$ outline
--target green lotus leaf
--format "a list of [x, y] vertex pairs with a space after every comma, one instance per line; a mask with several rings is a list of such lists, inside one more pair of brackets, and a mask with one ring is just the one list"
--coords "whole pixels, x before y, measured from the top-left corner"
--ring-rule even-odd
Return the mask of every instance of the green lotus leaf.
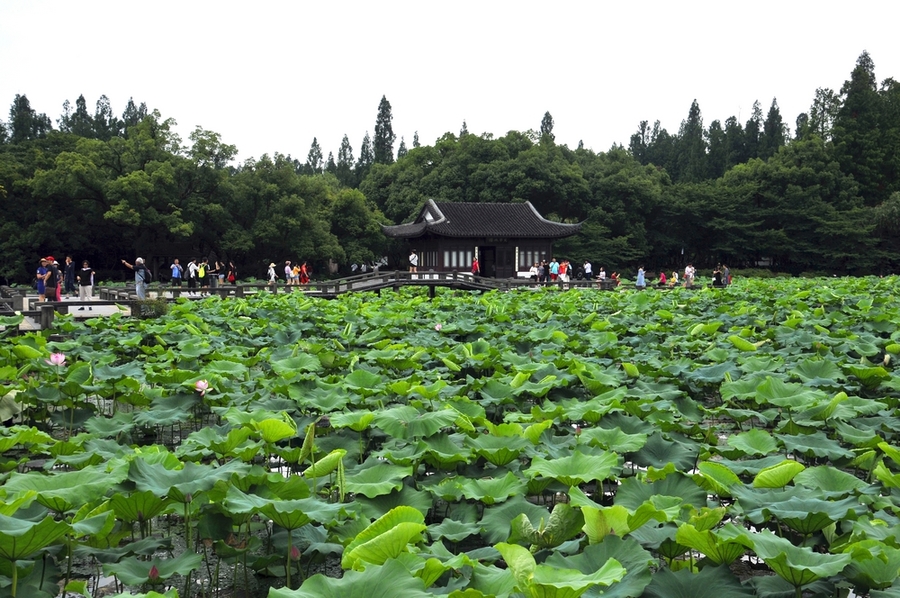
[[693, 525], [686, 523], [681, 525], [676, 533], [675, 539], [678, 543], [700, 552], [710, 560], [717, 565], [729, 565], [743, 555], [747, 550], [743, 537], [746, 532], [730, 523], [719, 531], [706, 530], [700, 531]]
[[25, 520], [0, 514], [0, 556], [9, 561], [14, 561], [25, 558], [55, 542], [69, 531], [69, 525], [61, 521], [56, 521], [49, 515], [38, 522]]
[[855, 476], [829, 465], [809, 467], [797, 474], [793, 480], [794, 484], [823, 491], [833, 495], [842, 495], [864, 490], [870, 486]]
[[807, 359], [799, 363], [790, 373], [799, 378], [803, 382], [811, 386], [836, 386], [839, 381], [845, 380], [845, 376], [838, 366], [831, 361], [820, 359]]
[[164, 593], [152, 591], [145, 593], [140, 593], [136, 594], [132, 593], [110, 595], [109, 598], [178, 598], [178, 593], [177, 589], [173, 588]]
[[632, 453], [640, 450], [647, 443], [648, 435], [645, 433], [629, 434], [618, 428], [607, 429], [598, 427], [582, 429], [580, 439], [582, 442], [586, 441], [592, 446], [597, 446], [605, 450], [613, 451], [621, 453]]
[[354, 499], [359, 508], [359, 513], [370, 519], [379, 518], [392, 509], [401, 506], [411, 506], [426, 515], [434, 508], [435, 502], [433, 498], [427, 491], [414, 489], [407, 485], [403, 485], [399, 492], [396, 491], [370, 499], [362, 495], [356, 495]]
[[171, 502], [167, 499], [158, 497], [150, 491], [137, 491], [129, 494], [115, 493], [110, 500], [110, 504], [117, 518], [128, 524], [140, 521], [148, 521], [162, 513]]
[[61, 514], [99, 500], [107, 494], [111, 486], [125, 479], [125, 470], [119, 467], [113, 471], [107, 471], [105, 466], [89, 466], [77, 471], [55, 472], [51, 475], [35, 472], [13, 476], [8, 479], [4, 486], [8, 496], [14, 496], [21, 492], [32, 490], [37, 492], [36, 500], [48, 508]]
[[[113, 564], [104, 564], [102, 568], [105, 575], [116, 575], [123, 584], [135, 586], [148, 583], [156, 583], [166, 580], [176, 574], [185, 575], [197, 569], [202, 562], [203, 558], [201, 554], [186, 551], [175, 558], [169, 558], [146, 560], [138, 560], [134, 558], [129, 558]], [[158, 576], [154, 580], [150, 579], [151, 570], [155, 567]]]
[[502, 478], [465, 478], [461, 480], [460, 487], [463, 495], [468, 499], [480, 501], [487, 505], [491, 505], [504, 501], [511, 496], [524, 495], [527, 488], [527, 482], [511, 472], [507, 472]]
[[787, 383], [777, 378], [767, 376], [765, 381], [756, 387], [756, 401], [760, 404], [769, 404], [792, 410], [797, 410], [812, 407], [817, 403], [827, 401], [827, 395], [823, 392], [812, 389], [799, 384]]
[[852, 559], [851, 554], [830, 554], [814, 552], [811, 548], [794, 546], [789, 540], [776, 536], [769, 531], [749, 535], [753, 550], [774, 572], [797, 588], [801, 587], [819, 579], [836, 575], [842, 571]]
[[437, 467], [448, 469], [453, 467], [456, 463], [467, 463], [471, 458], [471, 452], [465, 445], [465, 441], [468, 437], [462, 434], [454, 434], [450, 435], [442, 433], [431, 436], [423, 441], [426, 447], [426, 454], [425, 461]]
[[698, 464], [698, 473], [693, 478], [697, 484], [707, 490], [720, 496], [728, 497], [731, 495], [729, 489], [732, 485], [740, 483], [740, 478], [730, 469], [725, 465], [719, 462], [705, 461]]
[[361, 494], [369, 498], [391, 493], [393, 491], [398, 490], [402, 487], [403, 479], [411, 475], [411, 468], [403, 466], [381, 463], [356, 472], [347, 474], [345, 488], [347, 492]]
[[852, 560], [842, 574], [853, 583], [857, 592], [867, 593], [871, 590], [883, 590], [891, 586], [900, 576], [900, 549], [895, 548], [876, 540], [867, 540], [849, 545], [843, 551], [851, 555]]
[[742, 585], [734, 575], [727, 567], [705, 567], [695, 574], [686, 569], [674, 572], [669, 569], [661, 569], [654, 573], [652, 580], [643, 593], [641, 598], [752, 598], [757, 595], [753, 590]]
[[781, 440], [787, 450], [803, 455], [809, 456], [824, 457], [834, 461], [842, 459], [853, 459], [854, 453], [844, 448], [836, 441], [827, 437], [825, 433], [820, 431], [812, 434], [798, 434], [794, 435], [784, 434], [776, 434], [777, 438]]
[[171, 470], [160, 464], [150, 462], [141, 458], [136, 458], [130, 464], [128, 476], [135, 484], [138, 490], [151, 492], [159, 497], [168, 497], [178, 502], [186, 502], [188, 496], [211, 489], [217, 481], [229, 479], [232, 474], [249, 471], [249, 466], [237, 461], [231, 461], [225, 465], [218, 467], [199, 465], [190, 462], [185, 464], [182, 469]]
[[263, 441], [268, 444], [271, 444], [297, 436], [297, 427], [295, 422], [287, 417], [281, 419], [271, 418], [252, 422], [253, 428], [260, 433]]
[[322, 365], [320, 361], [316, 356], [304, 353], [295, 356], [270, 362], [273, 372], [287, 379], [291, 379], [303, 373], [316, 372], [322, 370]]
[[685, 373], [684, 377], [690, 380], [703, 384], [718, 384], [723, 382], [727, 376], [738, 377], [739, 371], [735, 363], [731, 361], [726, 361], [715, 365], [701, 367]]
[[805, 469], [805, 466], [793, 460], [784, 460], [779, 463], [763, 469], [754, 477], [753, 484], [753, 488], [784, 488], [798, 474]]
[[474, 523], [466, 523], [454, 520], [455, 519], [445, 518], [440, 525], [429, 525], [427, 529], [429, 536], [435, 541], [443, 538], [453, 542], [458, 542], [468, 537], [480, 533], [480, 526]]
[[537, 527], [528, 518], [526, 514], [521, 514], [511, 522], [512, 531], [509, 539], [509, 543], [517, 543], [535, 546], [541, 548], [554, 548], [580, 534], [585, 521], [580, 511], [565, 503], [559, 503], [554, 507], [548, 520], [538, 522]]
[[377, 374], [363, 369], [356, 369], [350, 374], [344, 377], [343, 382], [350, 389], [367, 396], [375, 394], [384, 383], [383, 378]]
[[387, 560], [383, 566], [367, 566], [364, 571], [346, 571], [341, 579], [336, 579], [319, 573], [307, 579], [297, 591], [284, 588], [269, 590], [268, 598], [396, 598], [401, 596], [405, 598], [430, 598], [433, 594], [426, 591], [422, 580], [412, 575], [407, 568], [396, 560]]
[[364, 564], [380, 565], [406, 551], [408, 544], [422, 542], [422, 534], [426, 529], [423, 513], [411, 507], [401, 506], [388, 512], [357, 535], [347, 546], [342, 557], [341, 564], [344, 569], [357, 569], [364, 568]]
[[601, 455], [586, 455], [576, 450], [570, 456], [557, 459], [547, 460], [541, 457], [532, 458], [531, 466], [523, 472], [531, 478], [539, 476], [555, 479], [567, 486], [574, 486], [591, 481], [603, 481], [611, 476], [614, 468], [618, 468], [619, 462], [618, 454], [611, 452], [605, 452]]
[[330, 417], [331, 423], [333, 427], [338, 428], [348, 427], [357, 432], [361, 432], [367, 429], [374, 419], [375, 414], [369, 411], [357, 411], [346, 413], [339, 413], [335, 414]]
[[528, 444], [527, 440], [521, 437], [505, 437], [488, 434], [480, 434], [474, 438], [466, 437], [466, 445], [472, 448], [475, 454], [483, 458], [490, 463], [497, 466], [504, 466], [515, 460]]
[[550, 512], [545, 508], [532, 503], [522, 496], [516, 496], [501, 504], [485, 508], [480, 524], [483, 530], [482, 536], [487, 543], [492, 544], [498, 542], [505, 541], [509, 538], [512, 520], [524, 513], [530, 521], [549, 520]]
[[885, 442], [881, 442], [877, 445], [879, 449], [895, 463], [895, 465], [900, 465], [900, 449], [889, 444]]
[[610, 559], [615, 559], [625, 568], [627, 573], [623, 579], [603, 590], [602, 597], [607, 598], [627, 598], [641, 595], [644, 589], [651, 582], [651, 566], [657, 565], [657, 560], [652, 554], [645, 550], [633, 539], [609, 536], [603, 542], [588, 546], [578, 555], [566, 556], [555, 550], [545, 561], [546, 565], [564, 569], [576, 569], [585, 574], [590, 574], [601, 569]]
[[768, 432], [754, 427], [750, 431], [731, 436], [727, 440], [728, 445], [746, 455], [767, 455], [776, 451], [778, 447], [777, 441]]
[[587, 575], [576, 569], [563, 569], [536, 564], [534, 558], [528, 550], [516, 544], [498, 543], [496, 547], [512, 572], [518, 589], [526, 595], [538, 598], [576, 598], [592, 587], [598, 585], [608, 586], [621, 580], [625, 575], [625, 570], [616, 559], [611, 558], [598, 570]]
[[860, 380], [861, 383], [867, 388], [875, 388], [880, 385], [882, 381], [890, 378], [890, 373], [884, 367], [880, 366], [870, 367], [852, 365], [846, 368], [850, 373]]
[[635, 511], [655, 495], [659, 495], [680, 498], [685, 505], [692, 505], [698, 509], [707, 505], [707, 493], [695, 483], [693, 479], [679, 473], [667, 476], [665, 479], [646, 484], [636, 478], [628, 478], [620, 486], [616, 494], [614, 503]]
[[435, 434], [443, 428], [451, 426], [456, 422], [457, 412], [451, 409], [444, 409], [428, 412], [422, 412], [410, 405], [401, 405], [393, 408], [379, 411], [375, 417], [375, 425], [391, 437], [402, 439], [415, 438], [426, 438]]
[[687, 441], [680, 441], [663, 437], [658, 431], [650, 436], [644, 446], [630, 457], [635, 464], [642, 466], [662, 468], [671, 463], [681, 470], [691, 469], [695, 463], [699, 452], [699, 444]]

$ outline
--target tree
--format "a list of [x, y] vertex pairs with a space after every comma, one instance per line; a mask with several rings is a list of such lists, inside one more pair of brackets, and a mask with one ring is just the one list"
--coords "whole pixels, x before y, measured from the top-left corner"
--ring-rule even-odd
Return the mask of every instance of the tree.
[[420, 143], [418, 133], [416, 130], [414, 133], [413, 142], [412, 144], [414, 149], [420, 147]]
[[375, 161], [375, 157], [368, 131], [366, 133], [362, 142], [359, 159], [356, 164], [355, 172], [357, 184], [359, 184], [368, 172]]
[[751, 116], [746, 123], [744, 129], [744, 154], [741, 163], [745, 162], [753, 158], [759, 157], [760, 145], [760, 139], [763, 121], [760, 103], [757, 99], [753, 105]]
[[467, 126], [466, 120], [464, 119], [461, 127], [459, 137], [461, 138], [469, 134], [469, 132]]
[[391, 123], [392, 119], [391, 105], [384, 95], [379, 104], [375, 128], [375, 133], [373, 145], [373, 162], [380, 164], [391, 164], [394, 160], [393, 145], [396, 137], [393, 131]]
[[706, 140], [708, 148], [707, 161], [707, 174], [712, 178], [718, 178], [722, 176], [727, 169], [728, 163], [728, 153], [725, 130], [723, 129], [719, 120], [714, 120], [710, 125], [706, 134]]
[[815, 93], [815, 97], [809, 111], [809, 125], [808, 129], [810, 134], [816, 134], [826, 141], [831, 141], [833, 128], [835, 119], [841, 106], [841, 101], [839, 96], [833, 90], [826, 88], [818, 88]]
[[881, 128], [883, 116], [883, 102], [878, 92], [873, 61], [867, 52], [862, 52], [850, 77], [841, 88], [842, 105], [836, 116], [833, 128], [833, 140], [836, 156], [844, 172], [851, 175], [859, 183], [861, 194], [869, 206], [877, 205], [886, 199], [890, 189], [882, 171], [885, 163], [885, 146]]
[[744, 146], [744, 130], [734, 115], [725, 120], [725, 144], [726, 160], [725, 169], [727, 170], [733, 166], [744, 162], [745, 151]]
[[325, 172], [335, 175], [337, 168], [334, 157], [333, 152], [329, 151], [328, 157], [325, 166]]
[[63, 105], [63, 113], [57, 122], [59, 126], [60, 131], [73, 134], [81, 137], [94, 138], [94, 125], [93, 120], [87, 110], [85, 97], [81, 94], [76, 101], [74, 114], [70, 112], [70, 105], [67, 99]]
[[147, 108], [146, 104], [142, 102], [140, 106], [136, 106], [132, 98], [130, 97], [122, 116], [122, 128], [127, 133], [128, 128], [135, 126], [143, 120], [147, 115]]
[[629, 150], [631, 154], [640, 164], [645, 165], [649, 163], [647, 155], [651, 132], [648, 121], [644, 120], [640, 121], [638, 131], [631, 136], [629, 144]]
[[404, 157], [408, 152], [403, 136], [401, 138], [400, 144], [398, 148], [397, 157], [398, 160]]
[[10, 109], [9, 127], [10, 131], [10, 142], [17, 143], [44, 137], [53, 129], [50, 119], [43, 113], [39, 114], [31, 108], [30, 103], [27, 96], [17, 94]]
[[706, 169], [706, 144], [704, 140], [704, 132], [701, 111], [695, 98], [689, 110], [688, 118], [682, 122], [676, 144], [675, 168], [672, 175], [676, 181], [697, 182], [704, 180], [707, 176]]
[[762, 133], [760, 137], [760, 151], [759, 158], [766, 159], [777, 153], [778, 149], [784, 146], [786, 142], [787, 134], [786, 128], [783, 122], [777, 102], [774, 97], [763, 126]]
[[356, 182], [353, 171], [354, 165], [354, 161], [352, 149], [347, 135], [345, 134], [343, 138], [339, 149], [335, 174], [339, 182], [346, 187], [351, 187], [355, 186]]
[[318, 174], [322, 172], [323, 162], [323, 154], [316, 137], [314, 137], [307, 158], [305, 171], [309, 174]]
[[122, 125], [121, 121], [113, 114], [109, 100], [106, 95], [101, 95], [96, 104], [95, 114], [92, 120], [94, 137], [105, 141], [110, 139], [115, 136], [119, 135]]
[[540, 127], [540, 135], [542, 140], [546, 138], [551, 142], [555, 141], [555, 137], [553, 133], [554, 121], [548, 110], [543, 116]]

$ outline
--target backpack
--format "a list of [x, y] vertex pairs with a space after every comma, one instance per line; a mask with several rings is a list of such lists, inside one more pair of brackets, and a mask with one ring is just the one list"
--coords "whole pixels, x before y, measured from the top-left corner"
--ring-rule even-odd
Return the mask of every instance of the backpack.
[[149, 268], [148, 269], [145, 265], [142, 272], [143, 283], [148, 283], [152, 281], [152, 273]]
[[203, 263], [199, 266], [198, 275], [201, 279], [202, 278], [206, 276], [206, 267]]

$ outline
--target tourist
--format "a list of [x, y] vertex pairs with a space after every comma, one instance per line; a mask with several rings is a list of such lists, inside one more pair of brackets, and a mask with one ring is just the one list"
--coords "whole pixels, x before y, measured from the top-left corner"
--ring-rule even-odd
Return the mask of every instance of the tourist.
[[38, 301], [42, 302], [46, 301], [45, 293], [46, 289], [46, 279], [49, 271], [47, 267], [48, 266], [48, 262], [47, 258], [41, 258], [39, 266], [36, 271], [36, 275], [35, 279], [36, 283], [36, 289], [38, 293]]
[[555, 257], [552, 257], [549, 265], [549, 269], [550, 281], [552, 282], [557, 280], [559, 275], [559, 264]]
[[135, 279], [135, 286], [137, 298], [140, 300], [146, 299], [146, 285], [150, 278], [150, 274], [149, 271], [144, 264], [144, 258], [138, 257], [133, 265], [129, 263], [124, 259], [121, 260], [122, 264], [134, 271]]
[[[84, 259], [82, 267], [76, 278], [79, 284], [79, 299], [82, 301], [88, 301], [92, 300], [92, 292], [94, 272], [90, 266], [88, 261]], [[84, 310], [84, 306], [78, 308], [79, 312]], [[92, 311], [92, 306], [87, 309]]]
[[267, 275], [267, 280], [270, 285], [274, 286], [276, 283], [277, 277], [275, 269], [276, 265], [274, 262], [269, 264]]
[[661, 270], [658, 283], [659, 288], [660, 287], [665, 287], [667, 282], [667, 278], [665, 272]]
[[286, 286], [291, 286], [294, 280], [293, 275], [293, 270], [291, 266], [291, 261], [286, 259], [284, 269], [284, 274], [286, 281]]
[[310, 280], [308, 266], [305, 260], [300, 267], [298, 276], [298, 280], [299, 284], [308, 284]]
[[71, 255], [67, 255], [65, 259], [64, 278], [64, 290], [66, 294], [74, 297], [77, 293], [76, 288], [76, 284], [75, 265]]
[[201, 262], [198, 267], [197, 273], [197, 277], [200, 289], [201, 296], [202, 295], [203, 289], [208, 287], [208, 283], [207, 279], [209, 270], [208, 258], [204, 258]]
[[58, 263], [51, 255], [44, 259], [47, 261], [47, 272], [45, 276], [45, 296], [51, 298], [49, 299], [59, 301], [59, 293], [60, 273], [58, 267]]
[[479, 261], [477, 256], [476, 255], [473, 259], [472, 265], [471, 272], [473, 276], [479, 276], [480, 272]]
[[418, 256], [416, 250], [412, 248], [409, 258], [409, 272], [413, 273], [417, 272], [418, 260]]
[[636, 286], [639, 290], [643, 290], [646, 286], [645, 276], [645, 272], [642, 266], [638, 270], [636, 280]]
[[593, 278], [592, 265], [588, 260], [585, 260], [583, 266], [582, 266], [584, 274], [584, 278], [587, 280], [591, 280]]
[[677, 271], [673, 271], [671, 276], [670, 285], [671, 286], [673, 287], [678, 285], [679, 279], [679, 275]]
[[539, 271], [539, 265], [537, 261], [532, 266], [529, 271], [529, 278], [533, 281], [538, 282], [538, 277], [540, 276]]
[[723, 272], [724, 280], [726, 285], [730, 285], [732, 282], [732, 275], [731, 277], [730, 271], [726, 264], [721, 267], [723, 268]]
[[183, 268], [180, 264], [178, 259], [176, 257], [170, 267], [171, 274], [170, 277], [170, 282], [172, 287], [180, 287], [182, 283], [183, 275]]
[[196, 258], [192, 258], [189, 263], [187, 268], [188, 270], [188, 290], [191, 295], [194, 295], [199, 275], [199, 267]]
[[231, 284], [236, 284], [237, 278], [237, 271], [236, 267], [233, 262], [234, 261], [229, 261], [228, 268], [227, 277], [227, 281]]

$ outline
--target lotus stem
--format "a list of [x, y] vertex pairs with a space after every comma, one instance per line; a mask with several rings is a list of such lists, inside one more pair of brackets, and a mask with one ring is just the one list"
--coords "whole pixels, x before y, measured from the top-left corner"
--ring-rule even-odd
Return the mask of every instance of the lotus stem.
[[17, 589], [18, 573], [16, 564], [16, 560], [11, 560], [12, 568], [12, 573], [11, 594], [12, 598], [16, 598], [17, 594]]

